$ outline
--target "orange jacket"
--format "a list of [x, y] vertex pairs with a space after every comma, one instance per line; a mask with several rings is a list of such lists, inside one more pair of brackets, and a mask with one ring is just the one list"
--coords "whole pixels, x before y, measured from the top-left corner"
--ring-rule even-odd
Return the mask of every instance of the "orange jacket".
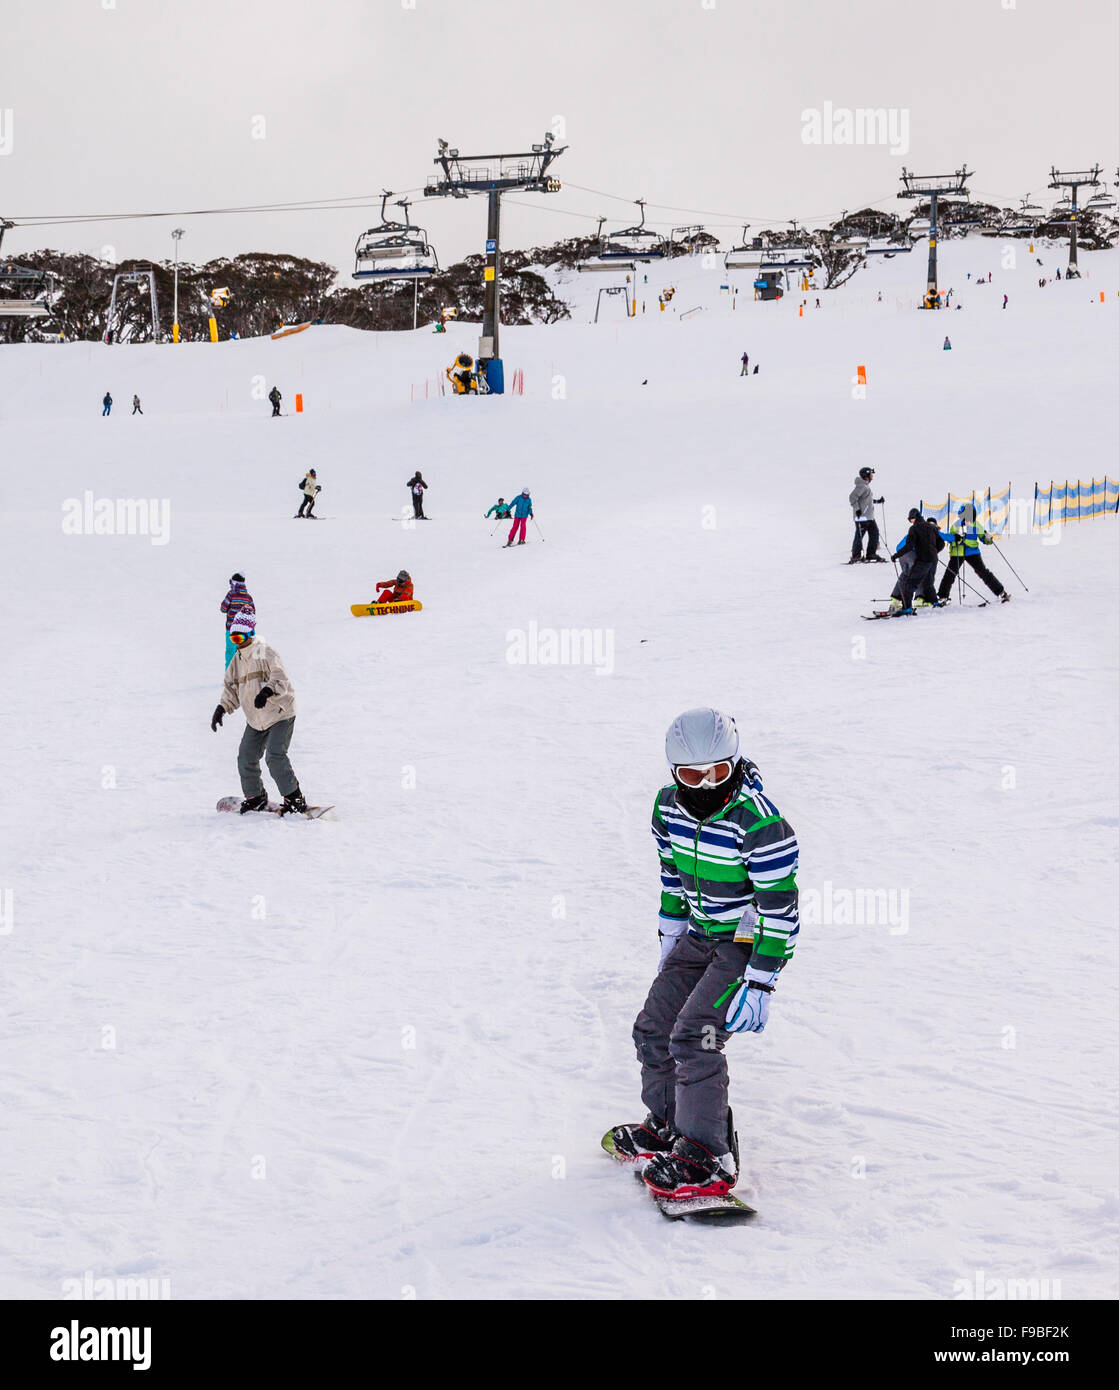
[[399, 602], [412, 601], [414, 594], [414, 585], [410, 580], [402, 584], [394, 580], [388, 581], [378, 581], [378, 589], [392, 589], [391, 594], [379, 597], [378, 602]]

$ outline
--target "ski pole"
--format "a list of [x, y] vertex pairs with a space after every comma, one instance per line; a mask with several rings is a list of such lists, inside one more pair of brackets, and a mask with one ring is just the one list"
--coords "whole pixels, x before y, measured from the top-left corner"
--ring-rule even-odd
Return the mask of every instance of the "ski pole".
[[508, 518], [499, 518], [496, 525], [491, 532], [491, 537], [496, 534], [496, 532], [502, 524], [503, 520]]
[[997, 552], [1011, 570], [1015, 577], [1022, 586], [1024, 591], [1029, 592], [1028, 587], [1014, 569], [996, 542], [992, 537], [992, 542]]
[[544, 538], [537, 522], [534, 515], [533, 517], [534, 524], [540, 536], [541, 541], [544, 542], [546, 538]]
[[889, 552], [889, 544], [886, 529], [885, 504], [884, 498], [880, 505], [882, 506], [882, 533], [884, 544]]

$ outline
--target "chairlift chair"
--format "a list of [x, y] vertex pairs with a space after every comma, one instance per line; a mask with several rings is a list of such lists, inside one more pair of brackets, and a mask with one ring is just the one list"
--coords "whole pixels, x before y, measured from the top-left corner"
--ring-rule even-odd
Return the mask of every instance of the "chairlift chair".
[[899, 242], [889, 237], [871, 237], [865, 248], [865, 255], [880, 255], [888, 257], [898, 254], [910, 253], [913, 248], [908, 239]]
[[636, 226], [602, 234], [602, 219], [600, 219], [599, 244], [596, 255], [598, 260], [616, 264], [621, 261], [647, 261], [665, 258], [667, 250], [664, 237], [645, 226], [645, 200], [639, 198], [636, 202], [641, 210], [641, 220]]
[[437, 257], [426, 236], [425, 230], [408, 221], [408, 200], [398, 200], [397, 205], [404, 209], [405, 222], [388, 220], [386, 206], [391, 193], [383, 190], [381, 224], [362, 233], [355, 246], [355, 269], [352, 277], [356, 280], [409, 280], [433, 275], [438, 269]]
[[760, 267], [763, 253], [760, 248], [760, 238], [754, 238], [755, 245], [747, 245], [746, 233], [750, 224], [744, 224], [743, 229], [743, 245], [735, 246], [728, 250], [724, 257], [724, 269], [729, 270], [747, 269], [756, 270]]

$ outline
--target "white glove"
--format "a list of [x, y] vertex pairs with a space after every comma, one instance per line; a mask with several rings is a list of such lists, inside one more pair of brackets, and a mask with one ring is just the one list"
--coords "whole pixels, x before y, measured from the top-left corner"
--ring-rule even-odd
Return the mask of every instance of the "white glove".
[[663, 966], [668, 956], [675, 947], [680, 937], [684, 935], [688, 928], [688, 918], [672, 918], [661, 914], [658, 918], [659, 924], [660, 946], [660, 962], [657, 973]]
[[769, 1001], [778, 972], [747, 966], [743, 974], [741, 986], [731, 999], [724, 1026], [727, 1032], [734, 1033], [746, 1031], [759, 1033], [764, 1030], [768, 1019]]

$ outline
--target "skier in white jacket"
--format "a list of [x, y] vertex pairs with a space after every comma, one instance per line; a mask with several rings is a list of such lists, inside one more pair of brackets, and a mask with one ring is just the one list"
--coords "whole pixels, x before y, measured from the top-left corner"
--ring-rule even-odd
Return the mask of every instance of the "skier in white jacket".
[[303, 812], [308, 808], [287, 755], [296, 715], [295, 693], [278, 654], [255, 634], [256, 614], [251, 610], [242, 610], [231, 625], [229, 636], [237, 649], [226, 670], [222, 695], [211, 719], [211, 729], [216, 732], [224, 717], [240, 707], [247, 721], [238, 752], [238, 769], [244, 796], [240, 813], [267, 809], [268, 801], [259, 766], [262, 754], [283, 798], [284, 812]]

